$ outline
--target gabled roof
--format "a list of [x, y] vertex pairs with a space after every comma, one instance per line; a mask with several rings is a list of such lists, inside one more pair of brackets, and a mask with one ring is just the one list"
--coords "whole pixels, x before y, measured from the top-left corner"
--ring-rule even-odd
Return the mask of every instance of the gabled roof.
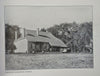
[[68, 47], [63, 43], [65, 42], [63, 42], [59, 39], [54, 36], [49, 32], [45, 32], [39, 31], [38, 33], [38, 37], [35, 30], [26, 30], [27, 36], [26, 34], [26, 38], [28, 41], [37, 42], [48, 42], [51, 46], [60, 47]]

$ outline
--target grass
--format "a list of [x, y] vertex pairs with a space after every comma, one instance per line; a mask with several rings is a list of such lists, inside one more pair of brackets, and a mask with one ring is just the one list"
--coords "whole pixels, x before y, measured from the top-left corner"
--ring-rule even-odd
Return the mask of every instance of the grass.
[[60, 53], [56, 54], [55, 53], [53, 54], [7, 54], [6, 57], [6, 63], [5, 67], [6, 65], [6, 70], [25, 70], [40, 69], [58, 69], [73, 68], [93, 68], [93, 54], [62, 54], [64, 53], [58, 54]]

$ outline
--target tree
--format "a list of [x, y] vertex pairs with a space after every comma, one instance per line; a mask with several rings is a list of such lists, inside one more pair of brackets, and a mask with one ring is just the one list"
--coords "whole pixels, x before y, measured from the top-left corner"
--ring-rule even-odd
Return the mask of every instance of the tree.
[[5, 24], [5, 37], [6, 49], [6, 53], [14, 53], [14, 51], [16, 48], [15, 44], [14, 46], [15, 35], [15, 31], [17, 31], [17, 37], [18, 39], [21, 35], [20, 30], [19, 32], [19, 27], [14, 25], [15, 26], [8, 25], [10, 24]]
[[41, 31], [46, 32], [46, 29], [44, 28], [42, 28]]
[[[92, 22], [87, 22], [79, 24], [78, 24], [75, 22], [72, 23], [62, 23], [58, 25], [55, 25], [47, 29], [49, 32], [50, 32], [56, 37], [60, 39], [68, 46], [69, 46], [69, 47], [71, 50], [71, 52], [87, 52], [86, 48], [87, 49], [91, 49], [89, 48], [93, 49], [93, 47], [89, 45], [93, 45], [93, 41], [92, 43], [93, 38], [92, 27]], [[85, 47], [88, 46], [90, 47]]]
[[51, 27], [46, 30], [50, 32], [56, 37], [58, 37], [58, 29], [57, 25], [54, 25], [54, 27]]
[[[79, 40], [78, 38], [79, 46], [79, 50], [83, 52], [87, 52], [86, 48], [87, 50], [89, 47], [88, 48], [85, 46], [91, 46], [89, 45], [94, 43], [91, 42], [93, 39], [92, 35], [93, 37], [92, 28], [92, 22], [88, 22], [80, 24], [80, 27], [78, 32], [80, 36]], [[90, 51], [91, 50], [87, 51], [90, 52]], [[91, 48], [93, 48], [92, 46]]]

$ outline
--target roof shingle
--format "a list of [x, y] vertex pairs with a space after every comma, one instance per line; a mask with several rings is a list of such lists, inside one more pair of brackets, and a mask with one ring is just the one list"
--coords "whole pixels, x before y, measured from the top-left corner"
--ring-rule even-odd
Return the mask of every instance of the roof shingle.
[[[49, 32], [45, 32], [39, 31], [39, 35], [37, 37], [36, 32], [35, 30], [26, 30], [26, 34], [27, 33], [26, 37], [28, 41], [37, 42], [48, 42], [51, 46], [60, 47], [68, 47], [63, 43], [65, 42], [63, 42], [59, 39], [54, 36]], [[30, 36], [30, 34], [31, 34], [31, 35]]]

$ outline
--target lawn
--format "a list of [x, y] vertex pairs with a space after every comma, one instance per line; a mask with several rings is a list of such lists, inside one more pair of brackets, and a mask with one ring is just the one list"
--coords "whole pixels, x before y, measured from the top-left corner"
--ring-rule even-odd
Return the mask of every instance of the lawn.
[[65, 54], [62, 53], [58, 54], [60, 53], [56, 54], [55, 53], [51, 54], [50, 53], [48, 54], [6, 54], [6, 62], [5, 67], [6, 65], [6, 70], [25, 70], [40, 69], [63, 69], [68, 68], [66, 69], [71, 68], [93, 68], [93, 54], [67, 54], [69, 53]]

